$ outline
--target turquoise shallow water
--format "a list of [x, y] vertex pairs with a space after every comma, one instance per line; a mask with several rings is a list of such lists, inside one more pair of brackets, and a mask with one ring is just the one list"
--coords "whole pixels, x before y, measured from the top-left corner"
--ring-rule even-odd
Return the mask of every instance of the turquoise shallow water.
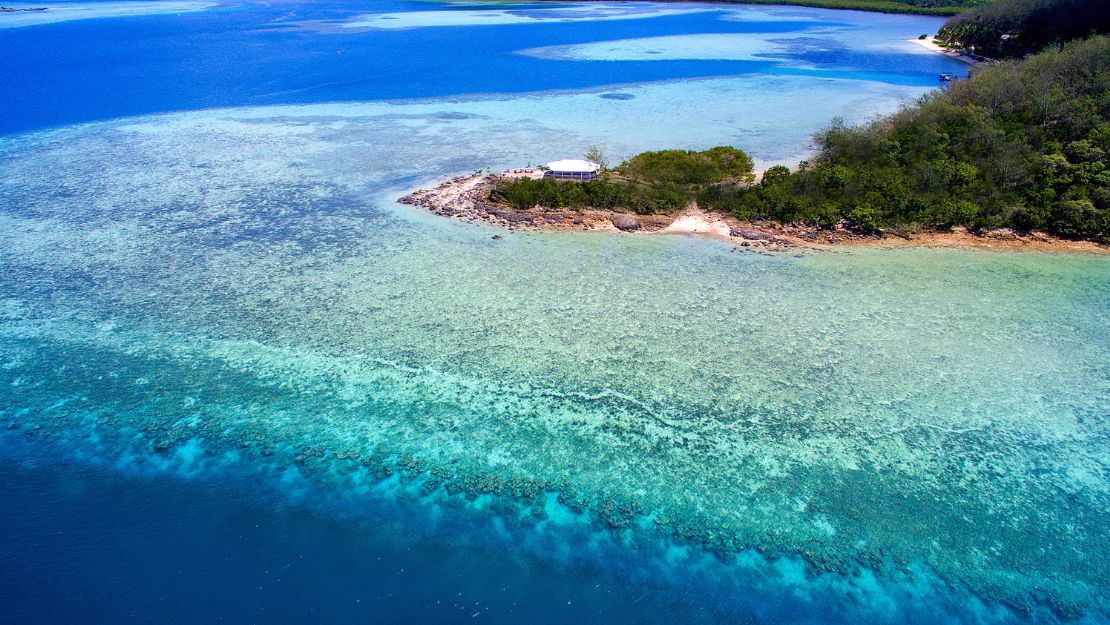
[[[683, 237], [500, 232], [441, 219], [395, 204], [399, 194], [443, 176], [580, 154], [594, 142], [616, 157], [647, 149], [733, 143], [767, 163], [802, 158], [812, 132], [837, 114], [858, 122], [926, 91], [939, 62], [902, 40], [937, 20], [796, 9], [674, 5], [498, 8], [397, 4], [305, 8], [295, 4], [9, 28], [0, 37], [23, 88], [0, 100], [7, 130], [119, 119], [0, 137], [0, 520], [10, 528], [0, 546], [0, 622], [98, 621], [453, 622], [461, 615], [491, 622], [1107, 622], [1110, 609], [1110, 436], [1110, 262], [1103, 256], [926, 249], [869, 249], [766, 255]], [[442, 74], [426, 73], [461, 50], [474, 51]], [[218, 105], [226, 108], [133, 117], [126, 115]], [[149, 49], [144, 74], [123, 61]], [[307, 102], [415, 97], [426, 99], [313, 104]]]
[[[715, 4], [590, 3], [470, 4], [378, 0], [215, 4], [207, 1], [44, 3], [48, 11], [0, 14], [0, 72], [6, 77], [4, 97], [0, 97], [0, 134], [151, 113], [231, 106], [383, 100], [607, 88], [719, 76], [747, 77], [742, 89], [707, 100], [728, 109], [724, 96], [744, 102], [742, 123], [720, 124], [717, 141], [737, 141], [761, 159], [786, 158], [769, 152], [771, 146], [793, 157], [805, 148], [796, 144], [837, 114], [853, 120], [891, 109], [891, 98], [936, 88], [938, 72], [964, 73], [964, 65], [919, 47], [908, 39], [938, 29], [942, 19], [780, 7]], [[807, 78], [793, 81], [791, 89], [808, 97], [790, 97], [765, 80], [771, 76]], [[672, 118], [667, 126], [681, 128], [712, 121], [710, 116]], [[618, 107], [613, 100], [594, 99], [594, 108]], [[838, 86], [814, 79], [840, 79]]]
[[511, 163], [534, 142], [573, 143], [578, 137], [519, 118], [551, 104], [529, 98], [446, 103], [378, 104], [213, 111], [115, 122], [11, 139], [3, 148], [0, 302], [0, 415], [11, 435], [45, 443], [64, 457], [139, 472], [200, 478], [228, 473], [256, 483], [282, 500], [356, 518], [391, 511], [415, 531], [455, 541], [492, 543], [551, 562], [587, 562], [619, 577], [695, 586], [735, 614], [788, 622], [790, 614], [830, 621], [1102, 619], [1107, 608], [1107, 414], [1110, 386], [1110, 265], [1103, 256], [913, 249], [763, 255], [683, 237], [515, 233], [495, 242], [492, 231], [411, 212], [391, 199], [430, 171], [453, 171], [474, 151]]

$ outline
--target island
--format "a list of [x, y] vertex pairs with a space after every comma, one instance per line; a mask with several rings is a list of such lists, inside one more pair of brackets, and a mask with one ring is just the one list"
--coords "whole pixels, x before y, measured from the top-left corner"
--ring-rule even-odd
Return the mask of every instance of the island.
[[894, 114], [856, 127], [837, 120], [815, 136], [816, 152], [793, 170], [779, 164], [756, 174], [750, 155], [730, 145], [698, 151], [673, 149], [639, 153], [610, 168], [599, 148], [592, 147], [584, 160], [597, 166], [578, 177], [518, 169], [498, 176], [455, 178], [433, 189], [410, 194], [401, 200], [449, 216], [493, 223], [516, 229], [605, 229], [632, 232], [687, 232], [736, 240], [746, 246], [782, 248], [806, 244], [902, 242], [1051, 247], [1100, 251], [1110, 242], [1110, 36], [1087, 36], [1089, 26], [1101, 33], [1110, 32], [1110, 18], [1079, 13], [1082, 25], [1060, 17], [1048, 31], [1040, 22], [1046, 11], [1071, 15], [1073, 0], [995, 4], [978, 14], [953, 18], [936, 39], [958, 54], [975, 55], [988, 48], [997, 60], [974, 65], [969, 79], [954, 80]]
[[[803, 250], [819, 250], [838, 245], [917, 246], [995, 249], [1019, 249], [1029, 251], [1061, 251], [1110, 255], [1110, 246], [1089, 241], [1064, 239], [1039, 231], [1022, 232], [1009, 228], [993, 228], [974, 231], [958, 226], [945, 231], [909, 231], [897, 228], [863, 231], [845, 219], [827, 228], [806, 222], [742, 221], [730, 215], [705, 210], [693, 203], [673, 213], [639, 214], [595, 207], [548, 208], [538, 205], [526, 208], [517, 208], [495, 198], [503, 179], [497, 174], [479, 173], [452, 177], [434, 186], [409, 193], [398, 200], [402, 204], [423, 208], [434, 214], [466, 222], [486, 224], [511, 232], [538, 231], [687, 235], [726, 241], [738, 247], [757, 251], [780, 252]], [[492, 238], [500, 241], [504, 236], [495, 233]]]

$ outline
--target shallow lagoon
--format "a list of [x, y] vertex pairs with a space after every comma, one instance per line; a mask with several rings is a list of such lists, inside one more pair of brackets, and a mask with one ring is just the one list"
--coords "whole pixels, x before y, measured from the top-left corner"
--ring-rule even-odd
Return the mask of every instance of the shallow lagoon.
[[[4, 28], [32, 20], [60, 19], [60, 13], [0, 13], [0, 71], [5, 77], [5, 94], [0, 100], [0, 133], [148, 113], [215, 107], [441, 97], [480, 93], [526, 93], [719, 76], [751, 76], [750, 93], [766, 94], [758, 79], [772, 73], [869, 80], [880, 84], [915, 87], [918, 94], [936, 86], [938, 72], [964, 72], [963, 65], [905, 41], [939, 27], [940, 19], [778, 7], [739, 7], [726, 5], [625, 3], [456, 5], [382, 0], [374, 2], [246, 3], [170, 15], [147, 15], [157, 3], [83, 3], [119, 13], [132, 4], [132, 17], [91, 19]], [[634, 38], [709, 34], [730, 35], [741, 40], [782, 39], [773, 58], [734, 60], [677, 59], [613, 63], [540, 59], [517, 52], [537, 48], [581, 45]], [[839, 106], [852, 86], [826, 106], [822, 91], [794, 101], [795, 123], [810, 131], [847, 112]], [[748, 106], [749, 117], [757, 122], [777, 110], [756, 100]], [[884, 107], [864, 106], [857, 111], [862, 117], [880, 112]], [[891, 48], [877, 52], [870, 43], [879, 39]], [[691, 119], [680, 126], [693, 127], [699, 120]], [[64, 15], [97, 14], [93, 10]]]
[[[288, 521], [305, 542], [338, 531], [337, 545], [366, 534], [349, 577], [367, 586], [382, 583], [371, 554], [388, 553], [392, 568], [428, 561], [444, 555], [445, 573], [471, 565], [492, 583], [470, 589], [478, 603], [502, 607], [494, 580], [530, 580], [543, 595], [528, 620], [566, 620], [547, 600], [550, 587], [578, 596], [593, 583], [612, 591], [575, 618], [613, 619], [614, 608], [634, 620], [837, 622], [1106, 620], [1107, 406], [1110, 399], [1110, 266], [1103, 257], [919, 249], [759, 255], [689, 238], [514, 233], [494, 242], [491, 231], [413, 212], [391, 201], [402, 190], [441, 175], [574, 154], [593, 141], [618, 154], [667, 145], [709, 146], [725, 138], [768, 160], [793, 158], [805, 145], [806, 130], [790, 106], [820, 93], [821, 106], [865, 116], [921, 89], [878, 81], [764, 74], [702, 80], [606, 85], [578, 91], [402, 102], [241, 108], [145, 117], [10, 137], [1, 146], [0, 408], [9, 465], [3, 484], [48, 517], [50, 505], [9, 485], [86, 483], [78, 508], [114, 492], [102, 473], [141, 476], [122, 500], [175, 477], [190, 482], [151, 506], [167, 510], [176, 496], [206, 511], [243, 499]], [[188, 517], [139, 536], [187, 533], [190, 518], [220, 551], [228, 525]], [[428, 573], [405, 588], [429, 585], [438, 599], [451, 585]], [[159, 544], [163, 560], [195, 545], [176, 538]], [[126, 524], [128, 514], [102, 513], [95, 528]], [[324, 529], [297, 510], [310, 510], [346, 529]], [[14, 571], [28, 557], [10, 548], [3, 569]], [[483, 618], [511, 623], [520, 613], [492, 609]], [[244, 579], [268, 567], [242, 556]], [[215, 603], [212, 615], [242, 614], [234, 605]], [[743, 96], [760, 85], [761, 114]], [[371, 618], [354, 606], [336, 619]], [[32, 519], [12, 514], [13, 525], [35, 528]], [[185, 583], [213, 589], [199, 572]], [[47, 614], [23, 606], [19, 621]], [[326, 559], [308, 568], [330, 576]]]

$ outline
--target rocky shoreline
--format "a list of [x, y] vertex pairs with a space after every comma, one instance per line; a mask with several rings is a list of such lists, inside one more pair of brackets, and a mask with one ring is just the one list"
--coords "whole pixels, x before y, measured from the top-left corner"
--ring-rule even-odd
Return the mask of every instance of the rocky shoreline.
[[425, 209], [435, 214], [472, 223], [484, 223], [512, 231], [585, 231], [651, 234], [680, 234], [706, 237], [727, 241], [739, 247], [783, 251], [798, 248], [822, 249], [839, 245], [918, 246], [1062, 251], [1105, 254], [1110, 253], [1110, 247], [1087, 241], [1068, 241], [1037, 232], [1020, 233], [1007, 229], [996, 229], [973, 234], [959, 227], [947, 232], [909, 233], [889, 230], [873, 234], [866, 234], [850, 230], [844, 222], [830, 229], [802, 224], [781, 224], [774, 222], [744, 222], [730, 216], [703, 211], [694, 205], [671, 215], [644, 215], [599, 209], [547, 209], [540, 207], [524, 210], [515, 209], [507, 205], [490, 201], [489, 194], [498, 179], [496, 175], [471, 174], [451, 178], [433, 187], [418, 190], [399, 198], [400, 203]]

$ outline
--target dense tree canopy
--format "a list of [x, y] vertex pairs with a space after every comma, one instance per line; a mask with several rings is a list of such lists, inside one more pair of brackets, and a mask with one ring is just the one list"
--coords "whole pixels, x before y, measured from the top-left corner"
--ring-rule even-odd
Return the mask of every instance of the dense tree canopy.
[[835, 123], [817, 135], [818, 154], [795, 172], [779, 165], [768, 170], [757, 185], [752, 183], [752, 160], [740, 150], [723, 146], [700, 152], [671, 150], [642, 153], [626, 161], [602, 179], [587, 183], [558, 183], [552, 180], [503, 182], [493, 195], [519, 208], [588, 206], [649, 213], [675, 211], [695, 199], [704, 208], [726, 212], [742, 219], [767, 219], [829, 226], [844, 221], [863, 231], [890, 228], [944, 229], [959, 225], [975, 230], [991, 227], [1044, 230], [1063, 237], [1110, 241], [1110, 37], [1100, 36], [1053, 48], [1023, 60], [996, 63], [974, 72], [972, 78], [931, 94], [898, 113], [861, 127]]
[[819, 154], [796, 173], [774, 167], [757, 186], [712, 187], [699, 198], [702, 204], [743, 217], [830, 224], [845, 218], [864, 229], [881, 226], [915, 224], [928, 228], [1009, 226], [1021, 229], [1043, 229], [1063, 236], [1106, 240], [1110, 232], [1110, 38], [1100, 37], [1045, 52], [1021, 62], [1005, 62], [976, 73], [973, 78], [926, 97], [899, 113], [866, 126], [852, 127], [837, 123], [818, 135]]
[[502, 181], [493, 192], [493, 199], [503, 201], [518, 209], [525, 209], [537, 206], [548, 208], [577, 208], [586, 207], [629, 210], [644, 214], [671, 212], [680, 209], [695, 199], [698, 193], [708, 185], [721, 183], [748, 184], [754, 179], [752, 159], [743, 151], [727, 146], [719, 146], [703, 151], [668, 150], [642, 153], [622, 163], [600, 179], [588, 182], [559, 182], [549, 178], [538, 180], [519, 179]]
[[749, 182], [753, 179], [753, 161], [746, 153], [735, 148], [724, 146], [719, 146], [700, 152], [677, 150], [667, 150], [642, 153], [633, 157], [619, 166], [618, 171], [628, 178], [648, 184], [694, 185], [714, 183], [730, 180]]
[[953, 15], [964, 9], [988, 4], [992, 0], [725, 0], [741, 2], [747, 4], [772, 4], [779, 5], [784, 4], [833, 9], [851, 9], [892, 13], [910, 13], [932, 15]]
[[1110, 3], [1106, 0], [1000, 0], [983, 8], [963, 13], [948, 20], [938, 33], [937, 39], [949, 46], [992, 58], [1018, 58], [1041, 50], [1048, 46], [1086, 37], [1090, 35], [1110, 33]]

